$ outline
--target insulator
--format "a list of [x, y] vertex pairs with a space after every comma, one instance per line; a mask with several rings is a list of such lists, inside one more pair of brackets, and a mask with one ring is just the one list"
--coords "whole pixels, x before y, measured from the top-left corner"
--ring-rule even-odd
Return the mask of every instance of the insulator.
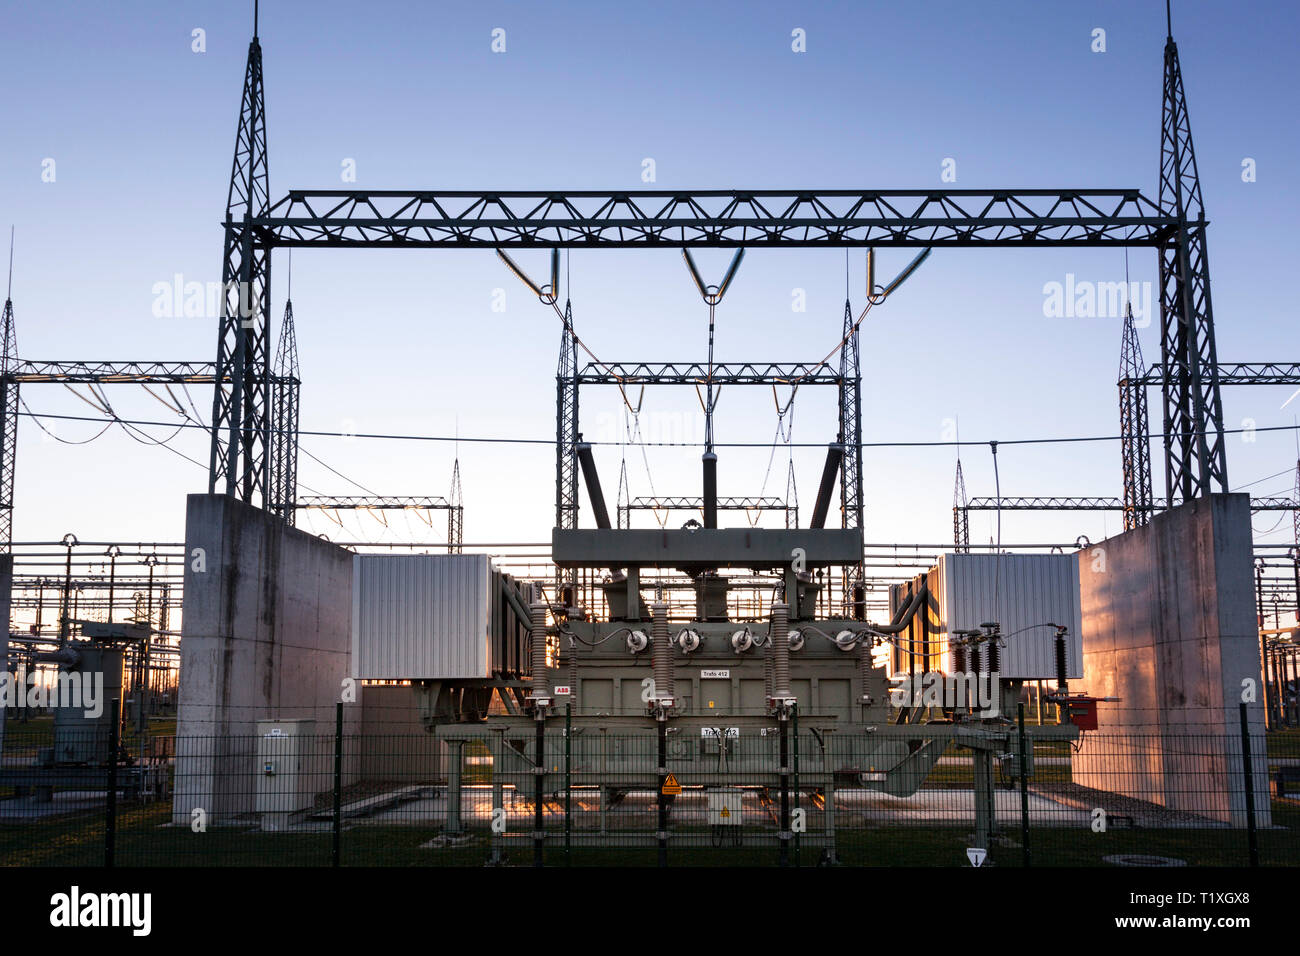
[[861, 683], [862, 702], [870, 703], [870, 697], [868, 692], [869, 682], [874, 670], [871, 649], [867, 642], [863, 642], [859, 654], [859, 664]]
[[962, 674], [966, 672], [966, 649], [963, 643], [953, 643], [951, 646], [951, 660], [952, 672], [955, 674]]
[[676, 641], [677, 645], [684, 653], [689, 654], [699, 649], [701, 645], [701, 636], [697, 631], [688, 628], [682, 630], [677, 636]]
[[671, 647], [668, 634], [667, 603], [656, 602], [651, 605], [652, 619], [651, 654], [656, 697], [672, 699], [674, 695], [673, 678], [673, 663]]
[[578, 649], [578, 645], [576, 641], [572, 641], [569, 652], [568, 659], [569, 688], [570, 692], [569, 703], [576, 708], [577, 702], [578, 672], [578, 663], [577, 659]]
[[734, 632], [731, 636], [731, 644], [735, 653], [740, 654], [750, 650], [754, 645], [753, 637], [748, 628]]
[[795, 629], [789, 631], [788, 637], [789, 649], [792, 653], [797, 652], [803, 648], [805, 643], [805, 638], [801, 630]]
[[638, 654], [644, 652], [649, 645], [649, 639], [645, 632], [640, 630], [633, 630], [628, 635], [626, 639], [626, 644], [629, 651], [634, 654]]
[[540, 698], [550, 697], [546, 692], [546, 607], [545, 603], [535, 602], [530, 607], [531, 672], [532, 686], [532, 696]]
[[845, 652], [853, 650], [857, 644], [859, 639], [858, 635], [854, 632], [846, 629], [838, 632], [835, 638], [835, 644], [840, 650]]
[[999, 644], [997, 638], [993, 638], [988, 643], [987, 653], [988, 669], [989, 673], [998, 673], [1000, 670], [1000, 653]]
[[789, 606], [784, 603], [772, 604], [771, 615], [771, 650], [773, 662], [773, 697], [786, 698], [790, 696], [790, 670], [789, 663], [788, 622]]

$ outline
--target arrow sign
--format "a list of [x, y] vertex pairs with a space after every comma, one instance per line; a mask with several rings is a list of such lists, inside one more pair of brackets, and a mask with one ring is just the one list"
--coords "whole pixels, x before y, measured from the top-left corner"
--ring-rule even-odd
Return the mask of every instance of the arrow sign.
[[987, 850], [983, 848], [967, 848], [966, 853], [972, 866], [977, 868], [981, 866], [987, 857]]

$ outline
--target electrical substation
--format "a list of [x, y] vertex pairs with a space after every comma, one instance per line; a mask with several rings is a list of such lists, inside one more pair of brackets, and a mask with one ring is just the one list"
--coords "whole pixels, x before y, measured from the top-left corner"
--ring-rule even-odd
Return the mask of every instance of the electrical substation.
[[[1300, 597], [1300, 516], [1296, 499], [1230, 493], [1221, 386], [1300, 385], [1300, 362], [1222, 363], [1217, 356], [1203, 205], [1177, 43], [1165, 40], [1158, 190], [1123, 188], [592, 190], [270, 189], [262, 40], [255, 29], [248, 51], [222, 240], [223, 294], [215, 362], [28, 361], [19, 357], [13, 301], [5, 300], [0, 378], [0, 592], [10, 612], [34, 615], [33, 627], [8, 633], [7, 667], [21, 688], [62, 687], [103, 675], [102, 710], [46, 700], [54, 730], [43, 745], [17, 750], [27, 718], [0, 707], [0, 824], [53, 819], [75, 809], [151, 802], [169, 808], [156, 825], [184, 836], [200, 811], [207, 827], [290, 836], [346, 832], [399, 824], [421, 828], [427, 863], [451, 847], [491, 863], [549, 863], [561, 849], [635, 848], [666, 864], [681, 849], [763, 853], [777, 863], [843, 863], [846, 834], [868, 826], [951, 827], [979, 862], [997, 845], [1028, 849], [1031, 826], [1089, 826], [1098, 807], [1150, 835], [1185, 828], [1287, 830], [1275, 808], [1295, 770], [1273, 765], [1259, 740], [1300, 725], [1296, 630], [1264, 618], [1269, 599], [1291, 611]], [[1038, 248], [1149, 250], [1158, 259], [1160, 356], [1145, 364], [1130, 309], [1120, 343], [1118, 497], [969, 497], [957, 462], [950, 545], [901, 553], [869, 542], [862, 321], [926, 278], [926, 257], [977, 247], [1023, 256]], [[273, 322], [272, 266], [291, 250], [474, 250], [495, 257], [556, 320], [554, 524], [546, 559], [526, 565], [466, 543], [459, 459], [425, 496], [299, 495], [300, 369], [292, 301]], [[35, 385], [66, 385], [108, 410], [110, 386], [140, 386], [211, 433], [208, 489], [187, 499], [184, 542], [11, 542], [18, 428]], [[602, 361], [579, 336], [573, 302], [561, 293], [563, 251], [676, 249], [708, 315], [708, 335], [674, 362]], [[866, 260], [866, 300], [846, 303], [823, 360], [729, 361], [714, 322], [751, 249], [853, 249]], [[667, 388], [697, 393], [704, 427], [695, 487], [659, 494], [602, 469], [583, 429], [581, 397], [599, 389], [630, 396]], [[714, 435], [718, 396], [755, 388], [773, 395], [781, 418], [804, 388], [834, 396], [835, 416], [800, 426], [825, 447], [810, 513], [799, 509], [793, 458], [786, 494], [719, 495], [728, 449]], [[1124, 531], [1054, 549], [971, 545], [971, 511], [1114, 511]], [[297, 528], [303, 511], [417, 514], [446, 538], [422, 554], [347, 546]], [[1263, 510], [1296, 516], [1296, 547], [1255, 546], [1250, 517]], [[699, 249], [726, 249], [731, 263], [714, 285], [695, 259]], [[907, 249], [906, 265], [878, 275], [875, 250]], [[523, 250], [546, 256], [548, 275], [530, 273]], [[151, 721], [175, 718], [173, 733], [150, 733]], [[1164, 465], [1157, 496], [1151, 458]]]

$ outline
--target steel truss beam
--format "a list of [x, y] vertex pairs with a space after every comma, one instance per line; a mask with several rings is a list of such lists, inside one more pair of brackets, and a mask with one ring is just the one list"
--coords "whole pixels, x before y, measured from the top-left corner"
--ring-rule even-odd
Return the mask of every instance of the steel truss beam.
[[[1219, 385], [1300, 385], [1300, 363], [1266, 363], [1240, 363], [1230, 364], [1218, 363], [1217, 368]], [[1162, 387], [1168, 382], [1178, 384], [1180, 365], [1163, 366], [1156, 364], [1151, 366], [1141, 378], [1136, 381], [1122, 384]]]
[[612, 191], [590, 190], [522, 191], [462, 190], [294, 190], [248, 224], [266, 247], [346, 246], [427, 248], [680, 247], [1019, 246], [1161, 245], [1177, 226], [1176, 220], [1136, 189], [970, 189], [886, 190], [679, 190]]
[[455, 507], [443, 497], [417, 496], [307, 496], [298, 496], [294, 508], [299, 509], [338, 510], [445, 510]]
[[[971, 498], [965, 508], [969, 511], [990, 511], [999, 509], [1006, 511], [1125, 511], [1124, 499], [1112, 497], [1059, 497], [1035, 497]], [[1300, 507], [1295, 500], [1288, 498], [1251, 498], [1251, 512], [1282, 511], [1292, 511]], [[1166, 510], [1169, 506], [1166, 499], [1155, 499], [1152, 504], [1155, 510]], [[1174, 500], [1174, 506], [1182, 504], [1182, 500]]]
[[[24, 384], [165, 385], [230, 385], [229, 376], [218, 380], [214, 363], [179, 361], [101, 361], [19, 360], [13, 357], [13, 325], [11, 304], [6, 303], [4, 360], [0, 365], [0, 419], [3, 423], [3, 446], [0, 461], [0, 553], [7, 553], [12, 533], [13, 484], [16, 468], [16, 443], [19, 387]], [[298, 440], [297, 395], [300, 384], [295, 360], [292, 376], [272, 375], [269, 382], [276, 403], [292, 403], [293, 414], [283, 419], [284, 431], [276, 431], [285, 446], [292, 448], [295, 465]]]
[[314, 496], [299, 496], [292, 506], [295, 510], [316, 510], [329, 511], [350, 510], [383, 511], [391, 510], [414, 511], [444, 510], [448, 512], [448, 553], [460, 553], [463, 549], [463, 506], [441, 497], [420, 496]]
[[[640, 510], [663, 511], [698, 511], [702, 513], [703, 501], [702, 497], [682, 496], [638, 497], [628, 503], [618, 505], [620, 528], [630, 527], [630, 512]], [[768, 496], [753, 497], [719, 497], [717, 503], [718, 511], [784, 511], [787, 528], [795, 528], [796, 508], [780, 498]]]
[[[703, 385], [709, 378], [707, 366], [699, 363], [624, 363], [598, 364], [589, 363], [578, 373], [578, 385]], [[715, 387], [730, 385], [840, 385], [841, 374], [826, 363], [758, 363], [726, 364], [714, 364], [712, 380]]]
[[[1154, 507], [1151, 491], [1152, 480], [1149, 454], [1145, 454], [1146, 444], [1146, 387], [1160, 387], [1163, 391], [1173, 381], [1172, 391], [1178, 391], [1179, 365], [1154, 364], [1144, 371], [1139, 371], [1140, 353], [1135, 337], [1130, 337], [1127, 324], [1120, 378], [1118, 384], [1121, 416], [1121, 441], [1124, 463], [1124, 500], [1131, 505], [1125, 509], [1125, 531], [1146, 524]], [[1300, 386], [1300, 363], [1260, 363], [1220, 363], [1216, 367], [1219, 386], [1260, 386], [1267, 385]]]
[[209, 385], [216, 381], [214, 366], [212, 362], [140, 362], [52, 361], [22, 360], [12, 372], [13, 380], [21, 383], [114, 384], [186, 384]]

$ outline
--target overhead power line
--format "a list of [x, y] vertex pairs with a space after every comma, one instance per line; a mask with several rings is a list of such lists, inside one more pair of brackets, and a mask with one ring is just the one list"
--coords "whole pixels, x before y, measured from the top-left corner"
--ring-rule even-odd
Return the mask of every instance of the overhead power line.
[[[554, 446], [556, 440], [549, 438], [479, 437], [348, 432], [320, 430], [299, 430], [301, 436], [376, 440]], [[857, 448], [931, 448], [988, 447], [993, 440], [886, 441], [860, 442]], [[998, 446], [1015, 446], [1115, 442], [1123, 440], [1121, 435], [1095, 435], [1038, 438], [996, 439]], [[210, 433], [210, 426], [198, 424], [126, 419], [119, 418], [113, 420], [126, 425], [197, 429]], [[1249, 433], [1300, 432], [1300, 425], [1288, 425], [1230, 429], [1222, 429], [1224, 435]], [[24, 417], [57, 420], [103, 422], [102, 417], [39, 413], [28, 411], [18, 413]], [[715, 442], [715, 447], [770, 449], [771, 441], [756, 442]], [[638, 442], [642, 447], [664, 447], [697, 448], [704, 447], [704, 442]], [[790, 443], [791, 447], [825, 449], [826, 442]], [[1150, 432], [1141, 437], [1151, 440], [1166, 438], [1164, 433]], [[590, 445], [617, 447], [619, 442], [590, 441]], [[1221, 432], [1205, 432], [1206, 435], [1215, 435]]]

